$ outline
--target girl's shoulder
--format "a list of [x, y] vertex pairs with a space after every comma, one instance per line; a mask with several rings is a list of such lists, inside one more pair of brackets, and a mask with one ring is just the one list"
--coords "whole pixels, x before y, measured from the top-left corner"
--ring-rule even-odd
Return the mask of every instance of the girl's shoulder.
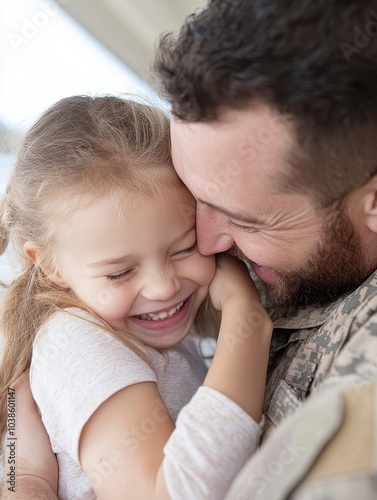
[[58, 310], [52, 314], [42, 326], [38, 332], [40, 334], [58, 326], [61, 327], [69, 326], [70, 327], [75, 326], [82, 327], [89, 324], [97, 328], [103, 328], [104, 324], [101, 323], [95, 316], [84, 310], [77, 307], [72, 307]]
[[89, 331], [93, 339], [106, 333], [105, 326], [101, 321], [88, 312], [78, 308], [71, 307], [54, 312], [44, 323], [39, 329], [34, 340], [34, 347], [49, 342], [52, 338], [55, 343], [59, 337], [63, 337], [67, 339], [75, 338], [77, 340], [81, 338], [87, 338]]
[[75, 380], [75, 383], [85, 382], [86, 387], [91, 387], [90, 379], [99, 380], [122, 380], [123, 387], [139, 381], [155, 381], [156, 377], [153, 368], [133, 350], [104, 328], [97, 318], [85, 311], [73, 307], [53, 314], [40, 330], [34, 342], [31, 362], [30, 375], [32, 386], [37, 387], [48, 385], [56, 388], [65, 384], [72, 385], [70, 381]]
[[133, 365], [146, 365], [145, 361], [129, 346], [107, 330], [105, 324], [89, 313], [78, 308], [68, 308], [53, 314], [39, 330], [33, 344], [32, 367], [41, 364], [52, 369], [56, 367], [76, 364], [85, 365], [99, 362], [112, 364], [124, 360]]

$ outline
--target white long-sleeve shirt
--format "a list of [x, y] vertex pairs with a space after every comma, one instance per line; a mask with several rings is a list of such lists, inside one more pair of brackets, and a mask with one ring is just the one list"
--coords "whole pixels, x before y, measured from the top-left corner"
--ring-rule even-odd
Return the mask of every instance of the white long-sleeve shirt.
[[[148, 381], [155, 382], [162, 400], [176, 426], [164, 449], [163, 471], [169, 494], [173, 500], [222, 499], [231, 481], [258, 445], [260, 434], [260, 426], [236, 404], [221, 393], [207, 387], [200, 387], [205, 377], [207, 369], [190, 334], [177, 346], [161, 351], [146, 347], [145, 351], [151, 362], [151, 366], [112, 335], [89, 321], [96, 321], [90, 315], [78, 309], [70, 309], [75, 315], [64, 312], [56, 313], [40, 331], [34, 343], [30, 377], [32, 392], [51, 440], [53, 451], [57, 454], [59, 466], [59, 498], [65, 500], [88, 500], [96, 497], [79, 463], [78, 450], [81, 431], [89, 419], [100, 405], [119, 390], [136, 383]], [[93, 483], [111, 473], [111, 467], [117, 467], [116, 461], [104, 465], [96, 477], [90, 478]], [[138, 431], [146, 435], [154, 430], [152, 416]], [[138, 439], [137, 435], [125, 437], [119, 444], [120, 454], [123, 446], [131, 446], [131, 439]], [[158, 402], [154, 418], [158, 418]]]

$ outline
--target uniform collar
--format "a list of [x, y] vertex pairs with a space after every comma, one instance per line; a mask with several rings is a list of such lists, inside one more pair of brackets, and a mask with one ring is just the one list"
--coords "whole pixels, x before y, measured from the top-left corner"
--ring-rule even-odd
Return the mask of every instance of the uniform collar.
[[295, 307], [276, 309], [277, 310], [272, 309], [269, 311], [273, 321], [274, 328], [291, 329], [300, 329], [318, 327], [325, 323], [332, 314], [343, 301], [349, 301], [350, 303], [354, 303], [353, 298], [358, 298], [358, 304], [363, 295], [362, 291], [367, 285], [368, 289], [372, 285], [377, 286], [377, 270], [375, 270], [363, 284], [353, 291], [340, 297], [330, 304], [319, 306], [309, 306], [302, 308], [293, 308]]

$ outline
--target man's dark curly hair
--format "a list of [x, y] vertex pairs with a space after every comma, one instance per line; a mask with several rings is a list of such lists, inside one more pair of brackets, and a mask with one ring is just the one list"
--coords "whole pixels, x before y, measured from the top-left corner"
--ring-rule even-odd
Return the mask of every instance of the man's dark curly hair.
[[177, 37], [169, 33], [161, 38], [154, 63], [154, 70], [161, 83], [162, 93], [171, 103], [173, 115], [184, 121], [216, 121], [224, 109], [243, 109], [257, 100], [264, 102], [292, 119], [301, 148], [290, 159], [296, 174], [286, 179], [286, 188], [292, 189], [309, 187], [316, 192], [316, 199], [323, 205], [329, 205], [369, 179], [377, 170], [377, 0], [212, 0], [204, 10], [188, 18]]

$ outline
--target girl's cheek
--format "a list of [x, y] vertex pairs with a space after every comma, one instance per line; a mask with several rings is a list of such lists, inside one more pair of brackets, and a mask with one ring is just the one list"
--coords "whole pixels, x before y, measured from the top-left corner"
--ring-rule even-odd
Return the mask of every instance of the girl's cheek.
[[94, 296], [92, 297], [91, 306], [97, 313], [105, 319], [105, 317], [116, 316], [124, 310], [128, 308], [127, 294], [123, 293], [122, 287], [117, 286], [112, 284], [105, 288], [98, 290]]
[[198, 276], [199, 282], [201, 282], [205, 285], [209, 285], [213, 278], [215, 274], [216, 270], [216, 263], [215, 256], [199, 256], [200, 262], [198, 262], [197, 267], [199, 271]]

